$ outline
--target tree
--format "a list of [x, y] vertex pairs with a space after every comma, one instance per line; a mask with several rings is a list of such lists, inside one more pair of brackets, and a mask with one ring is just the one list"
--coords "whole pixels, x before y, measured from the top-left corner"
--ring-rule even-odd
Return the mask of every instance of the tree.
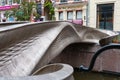
[[36, 4], [33, 2], [29, 2], [23, 1], [17, 10], [17, 8], [12, 9], [12, 13], [13, 11], [12, 15], [17, 18], [17, 21], [29, 21], [32, 13], [34, 16], [38, 16], [39, 14], [31, 12], [33, 11], [33, 8], [36, 8]]
[[54, 8], [52, 2], [49, 1], [51, 0], [46, 0], [44, 4], [44, 7], [48, 8], [49, 12], [50, 19], [52, 19], [54, 14]]

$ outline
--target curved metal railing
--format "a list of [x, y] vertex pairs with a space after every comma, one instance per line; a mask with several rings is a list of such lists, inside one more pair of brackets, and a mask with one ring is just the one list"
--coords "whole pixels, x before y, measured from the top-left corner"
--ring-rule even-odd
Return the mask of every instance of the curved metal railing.
[[104, 51], [111, 49], [120, 49], [120, 44], [110, 44], [105, 46], [104, 46], [97, 51], [93, 56], [90, 63], [89, 67], [87, 68], [82, 65], [80, 66], [80, 70], [83, 71], [91, 71], [93, 68], [96, 60], [99, 55]]

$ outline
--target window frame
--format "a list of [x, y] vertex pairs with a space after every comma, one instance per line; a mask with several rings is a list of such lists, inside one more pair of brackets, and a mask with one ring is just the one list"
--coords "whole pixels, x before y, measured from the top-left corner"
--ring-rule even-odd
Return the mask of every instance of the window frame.
[[[114, 23], [114, 10], [115, 4], [113, 3], [108, 3], [106, 4], [97, 4], [96, 7], [96, 16], [97, 14], [96, 19], [96, 28], [108, 30], [113, 30], [114, 26], [113, 27]], [[105, 14], [109, 14], [107, 13], [112, 13], [112, 18], [113, 19], [109, 20], [108, 15]], [[112, 26], [106, 26], [110, 24], [108, 21], [112, 21], [112, 25], [111, 23]], [[104, 16], [103, 18], [100, 17], [100, 13], [101, 15], [105, 15]], [[106, 7], [107, 10], [103, 9], [103, 7]], [[100, 22], [100, 18], [103, 19], [103, 21], [101, 20]], [[108, 7], [113, 7], [111, 8]], [[101, 22], [102, 22], [102, 23], [101, 24]], [[103, 26], [100, 26], [101, 25]]]
[[[82, 18], [82, 10], [76, 10], [76, 18], [77, 20], [81, 20]], [[81, 18], [77, 17], [77, 12], [81, 12]]]
[[68, 0], [60, 0], [60, 3], [67, 3]]
[[[67, 20], [73, 20], [73, 11], [67, 11]], [[69, 19], [69, 12], [72, 12], [72, 18]]]
[[[63, 19], [63, 11], [60, 11], [59, 14], [59, 20], [64, 20]], [[62, 13], [62, 19], [61, 18], [60, 14]]]

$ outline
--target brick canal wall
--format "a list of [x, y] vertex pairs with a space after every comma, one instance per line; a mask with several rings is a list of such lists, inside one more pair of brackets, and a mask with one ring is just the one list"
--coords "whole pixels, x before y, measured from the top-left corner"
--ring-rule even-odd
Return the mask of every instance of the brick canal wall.
[[[63, 50], [59, 56], [58, 56], [53, 60], [50, 62], [53, 63], [57, 62], [66, 63], [72, 65], [74, 67], [79, 67], [81, 65], [85, 65], [83, 66], [88, 67], [90, 63], [91, 59], [93, 55], [100, 47], [99, 45], [91, 44], [75, 43], [77, 44], [72, 44], [67, 47]], [[116, 49], [112, 49], [110, 50], [104, 51], [97, 59], [95, 63], [94, 69], [92, 70], [97, 71], [105, 71], [103, 70], [107, 71], [120, 72], [120, 50]]]

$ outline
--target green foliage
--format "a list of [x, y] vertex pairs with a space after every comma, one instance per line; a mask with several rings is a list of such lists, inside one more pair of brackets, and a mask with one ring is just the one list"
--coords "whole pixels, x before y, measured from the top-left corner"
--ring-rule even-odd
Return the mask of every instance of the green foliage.
[[51, 2], [48, 0], [46, 0], [45, 4], [44, 2], [44, 7], [47, 7], [49, 11], [49, 14], [52, 20], [52, 16], [54, 15], [54, 8], [52, 2]]
[[31, 3], [23, 1], [21, 5], [20, 4], [20, 8], [16, 11], [15, 15], [17, 18], [17, 20], [23, 21], [30, 20], [30, 16], [32, 12], [33, 6], [36, 4], [32, 2], [29, 2]]
[[13, 0], [14, 4], [16, 1], [19, 5], [20, 1], [21, 0]]
[[41, 15], [37, 13], [33, 13], [33, 17], [34, 15], [36, 20], [40, 18]]
[[13, 3], [17, 2], [19, 5], [20, 1], [21, 0], [13, 0]]
[[9, 10], [8, 12], [7, 10], [5, 13], [6, 18], [8, 18], [10, 14]]
[[[17, 21], [29, 21], [30, 19], [30, 18], [32, 11], [33, 8], [36, 8], [36, 4], [33, 2], [29, 2], [23, 1], [20, 6], [21, 7], [12, 9], [12, 14], [10, 14], [17, 18]], [[35, 12], [35, 16], [38, 16], [37, 12], [36, 14]], [[6, 14], [10, 15], [8, 13], [10, 12], [6, 13]]]
[[120, 35], [118, 35], [112, 39], [112, 42], [115, 43], [120, 43]]

